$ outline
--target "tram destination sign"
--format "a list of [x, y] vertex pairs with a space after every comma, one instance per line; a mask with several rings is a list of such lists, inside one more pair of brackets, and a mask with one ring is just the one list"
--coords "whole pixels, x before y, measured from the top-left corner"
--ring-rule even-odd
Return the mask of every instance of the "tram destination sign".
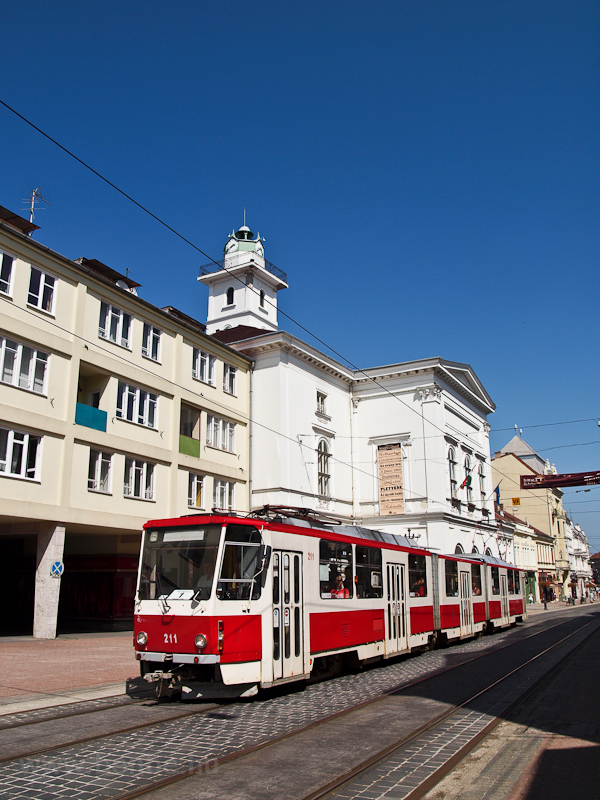
[[600, 471], [589, 472], [551, 475], [520, 475], [520, 489], [533, 489], [559, 487], [582, 486], [590, 486], [600, 484]]

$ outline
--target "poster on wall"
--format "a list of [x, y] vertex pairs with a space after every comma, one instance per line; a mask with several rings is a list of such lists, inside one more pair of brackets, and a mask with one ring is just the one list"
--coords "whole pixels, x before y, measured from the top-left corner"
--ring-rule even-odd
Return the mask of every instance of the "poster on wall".
[[382, 445], [378, 447], [379, 492], [380, 496], [380, 515], [404, 514], [404, 502], [402, 468], [402, 448], [400, 443]]

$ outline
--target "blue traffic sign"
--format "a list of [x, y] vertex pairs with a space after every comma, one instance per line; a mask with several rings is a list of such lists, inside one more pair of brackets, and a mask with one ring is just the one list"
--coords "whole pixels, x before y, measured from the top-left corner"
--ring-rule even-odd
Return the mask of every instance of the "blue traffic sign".
[[64, 571], [64, 564], [60, 561], [54, 561], [51, 566], [51, 577], [61, 577]]

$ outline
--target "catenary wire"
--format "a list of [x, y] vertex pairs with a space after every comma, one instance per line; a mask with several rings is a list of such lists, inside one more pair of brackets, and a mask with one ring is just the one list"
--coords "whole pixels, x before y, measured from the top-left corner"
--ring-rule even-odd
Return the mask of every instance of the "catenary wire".
[[[106, 183], [152, 218], [213, 263], [229, 272], [225, 267], [180, 233], [88, 164], [81, 159], [36, 125], [2, 100], [0, 100], [0, 104], [19, 118], [99, 178]], [[418, 411], [380, 383], [366, 372], [355, 365], [352, 361], [336, 350], [292, 317], [279, 309], [279, 313], [285, 317], [343, 361], [353, 369], [363, 375], [381, 389], [418, 416], [421, 417]], [[441, 434], [445, 436], [447, 432], [428, 419], [428, 423], [439, 430]], [[341, 461], [330, 455], [333, 460], [351, 469], [355, 468]], [[245, 286], [247, 285], [237, 276], [230, 273], [232, 277]], [[277, 435], [284, 436], [284, 435], [266, 428]], [[255, 287], [249, 287], [256, 293]], [[451, 508], [450, 504], [443, 504]], [[178, 385], [171, 381], [172, 385]]]

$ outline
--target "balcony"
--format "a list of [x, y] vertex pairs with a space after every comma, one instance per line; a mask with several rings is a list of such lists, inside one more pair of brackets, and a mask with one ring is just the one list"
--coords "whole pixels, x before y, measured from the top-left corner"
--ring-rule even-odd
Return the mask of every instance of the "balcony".
[[106, 412], [91, 406], [78, 402], [76, 403], [75, 424], [85, 426], [105, 433], [107, 429], [107, 412]]
[[179, 452], [196, 458], [200, 458], [200, 440], [182, 435], [179, 436]]

